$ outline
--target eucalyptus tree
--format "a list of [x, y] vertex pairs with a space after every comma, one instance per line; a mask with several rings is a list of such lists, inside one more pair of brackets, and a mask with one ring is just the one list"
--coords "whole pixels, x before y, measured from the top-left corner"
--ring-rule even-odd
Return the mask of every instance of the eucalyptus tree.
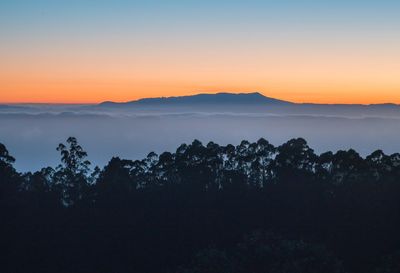
[[88, 181], [88, 177], [90, 170], [90, 161], [87, 160], [87, 154], [78, 143], [77, 139], [73, 137], [69, 137], [66, 142], [66, 144], [59, 144], [57, 151], [59, 151], [61, 156], [61, 164], [56, 168], [56, 172], [54, 175], [54, 188], [59, 192], [62, 203], [66, 206], [72, 205], [83, 198], [89, 187]]
[[14, 157], [11, 156], [5, 145], [0, 143], [0, 199], [14, 193], [18, 190], [19, 184], [19, 176], [15, 169], [14, 170], [13, 164], [15, 161]]

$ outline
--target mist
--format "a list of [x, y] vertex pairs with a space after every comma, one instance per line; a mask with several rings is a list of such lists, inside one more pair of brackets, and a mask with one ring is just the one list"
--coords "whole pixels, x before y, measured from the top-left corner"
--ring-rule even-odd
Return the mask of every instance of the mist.
[[353, 111], [351, 115], [343, 115], [343, 111], [338, 111], [336, 116], [330, 107], [325, 116], [322, 110], [305, 112], [286, 108], [277, 108], [273, 111], [239, 111], [221, 112], [177, 110], [171, 111], [125, 111], [102, 109], [94, 109], [88, 106], [55, 106], [37, 105], [8, 108], [0, 110], [0, 140], [17, 160], [14, 166], [20, 171], [34, 171], [46, 166], [57, 166], [59, 162], [59, 155], [55, 148], [70, 136], [75, 136], [88, 153], [93, 166], [97, 165], [102, 167], [114, 156], [129, 159], [141, 159], [152, 151], [159, 153], [166, 151], [174, 151], [181, 143], [189, 143], [196, 139], [202, 141], [204, 145], [211, 141], [223, 145], [230, 144], [237, 145], [243, 140], [255, 141], [263, 137], [277, 146], [292, 138], [303, 137], [317, 153], [341, 150], [356, 149], [363, 157], [380, 148], [387, 154], [399, 152], [400, 116], [393, 114], [368, 116], [359, 111]]

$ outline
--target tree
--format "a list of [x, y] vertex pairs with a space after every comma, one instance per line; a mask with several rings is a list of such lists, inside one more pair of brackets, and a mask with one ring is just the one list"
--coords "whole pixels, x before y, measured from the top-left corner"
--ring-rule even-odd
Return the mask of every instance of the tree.
[[9, 153], [8, 149], [4, 145], [0, 143], [0, 199], [2, 199], [13, 194], [17, 191], [19, 186], [18, 184], [19, 180], [18, 174], [12, 164], [16, 161]]
[[67, 140], [67, 145], [60, 143], [57, 149], [61, 155], [61, 164], [57, 167], [57, 171], [54, 176], [55, 181], [54, 186], [58, 190], [64, 205], [69, 206], [82, 199], [83, 195], [87, 192], [88, 185], [87, 181], [90, 168], [90, 161], [86, 160], [87, 154], [78, 143], [76, 138], [70, 136]]
[[157, 164], [155, 168], [155, 174], [157, 178], [158, 184], [158, 185], [163, 186], [165, 186], [176, 185], [180, 183], [180, 177], [178, 173], [177, 173], [175, 161], [175, 155], [169, 152], [165, 152], [160, 155], [160, 156]]
[[98, 196], [96, 198], [104, 202], [115, 202], [125, 198], [128, 194], [133, 192], [138, 186], [136, 182], [131, 175], [131, 171], [134, 164], [132, 161], [126, 160], [122, 160], [118, 157], [114, 157], [106, 166], [103, 171], [100, 172], [99, 177], [95, 185], [95, 189]]
[[385, 176], [392, 171], [392, 167], [393, 168], [390, 156], [386, 155], [382, 150], [377, 150], [370, 155], [366, 157], [366, 162], [368, 165], [368, 170], [372, 177], [376, 180], [378, 180]]
[[275, 166], [276, 176], [281, 182], [285, 181], [288, 182], [294, 180], [298, 180], [302, 178], [306, 178], [309, 179], [315, 171], [315, 166], [317, 161], [317, 157], [312, 149], [310, 148], [305, 140], [301, 138], [293, 139], [282, 145], [278, 149], [278, 153], [275, 159]]
[[0, 162], [6, 164], [11, 164], [15, 162], [15, 158], [10, 155], [8, 150], [7, 149], [4, 144], [0, 143]]
[[44, 194], [50, 191], [51, 183], [54, 176], [55, 170], [50, 167], [46, 167], [48, 168], [43, 168], [39, 171], [35, 172], [32, 174], [30, 173], [24, 176], [27, 176], [27, 180], [26, 184], [24, 188], [28, 191], [34, 193]]
[[253, 180], [257, 187], [264, 187], [267, 181], [271, 180], [273, 176], [272, 167], [272, 163], [276, 154], [276, 148], [265, 139], [261, 138], [255, 143], [249, 147], [253, 147], [253, 152], [255, 156], [251, 166], [251, 171]]

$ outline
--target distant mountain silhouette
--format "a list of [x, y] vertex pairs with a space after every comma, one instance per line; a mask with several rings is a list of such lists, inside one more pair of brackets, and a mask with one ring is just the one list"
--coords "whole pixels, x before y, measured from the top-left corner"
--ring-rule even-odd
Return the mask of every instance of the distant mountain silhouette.
[[15, 105], [0, 104], [0, 111], [21, 111], [26, 110], [31, 108], [25, 106]]
[[279, 105], [286, 105], [293, 104], [290, 102], [267, 97], [257, 92], [253, 93], [242, 93], [238, 94], [230, 93], [204, 94], [200, 94], [189, 96], [169, 97], [151, 98], [139, 99], [139, 100], [122, 103], [110, 102], [104, 102], [99, 105], [102, 106], [135, 106], [133, 105], [142, 106], [184, 106], [207, 105]]
[[304, 103], [295, 103], [268, 97], [256, 92], [252, 93], [242, 93], [238, 94], [232, 93], [200, 94], [190, 96], [147, 98], [122, 103], [107, 101], [89, 108], [94, 111], [119, 111], [119, 110], [131, 112], [151, 112], [174, 113], [184, 112], [217, 113], [265, 113], [283, 115], [310, 115], [333, 116], [358, 117], [399, 117], [400, 113], [400, 105], [391, 103], [373, 104], [326, 104]]

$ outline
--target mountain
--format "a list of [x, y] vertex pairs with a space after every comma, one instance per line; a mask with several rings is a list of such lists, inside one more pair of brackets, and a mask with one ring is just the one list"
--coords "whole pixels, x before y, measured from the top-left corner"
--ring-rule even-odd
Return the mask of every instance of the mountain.
[[28, 110], [31, 108], [27, 106], [16, 105], [12, 105], [0, 104], [0, 112], [4, 112], [2, 111], [8, 112], [12, 112]]
[[384, 104], [373, 104], [369, 105], [357, 104], [324, 104], [302, 103], [294, 103], [265, 96], [257, 92], [253, 93], [242, 93], [238, 94], [232, 93], [200, 94], [189, 96], [172, 97], [150, 98], [146, 98], [128, 102], [121, 103], [111, 102], [105, 102], [91, 107], [92, 110], [103, 111], [108, 111], [147, 112], [178, 113], [182, 112], [189, 113], [250, 113], [282, 115], [303, 115], [322, 116], [361, 117], [400, 117], [400, 105], [392, 104], [388, 103]]
[[242, 93], [238, 94], [230, 93], [204, 94], [199, 94], [190, 96], [170, 97], [148, 98], [122, 103], [108, 102], [104, 102], [98, 105], [100, 106], [107, 107], [134, 106], [187, 106], [218, 105], [227, 106], [232, 105], [255, 106], [278, 105], [288, 105], [293, 103], [285, 101], [267, 97], [257, 92], [255, 93]]

